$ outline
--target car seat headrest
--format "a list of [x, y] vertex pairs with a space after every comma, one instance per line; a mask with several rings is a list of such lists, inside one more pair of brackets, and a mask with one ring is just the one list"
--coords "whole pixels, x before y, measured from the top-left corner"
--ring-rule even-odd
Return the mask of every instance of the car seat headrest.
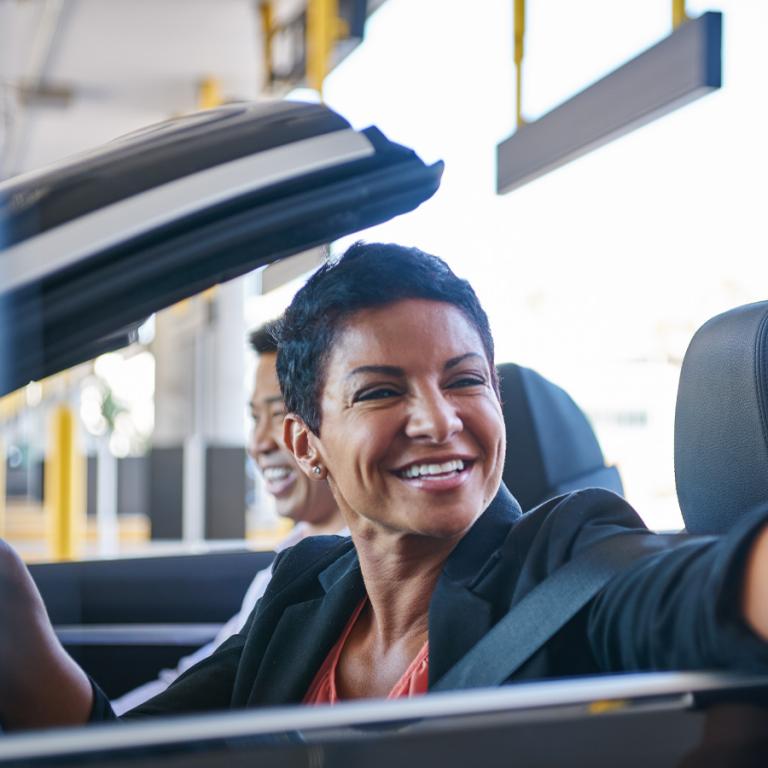
[[507, 437], [507, 451], [502, 479], [524, 510], [528, 510], [558, 494], [589, 487], [599, 487], [623, 493], [622, 484], [616, 467], [606, 467], [599, 443], [585, 415], [566, 392], [534, 371], [511, 363], [498, 365], [503, 412]]
[[736, 308], [710, 319], [694, 335], [682, 364], [675, 416], [675, 475], [678, 498], [686, 528], [692, 533], [710, 534], [727, 531], [743, 514], [768, 500], [768, 300]]

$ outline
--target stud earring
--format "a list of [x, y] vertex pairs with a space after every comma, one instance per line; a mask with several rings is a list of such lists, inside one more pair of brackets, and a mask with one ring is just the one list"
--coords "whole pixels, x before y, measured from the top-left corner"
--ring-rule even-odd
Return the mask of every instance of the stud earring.
[[322, 468], [320, 466], [316, 465], [315, 467], [314, 465], [313, 470], [312, 470], [314, 474], [319, 476], [322, 472]]

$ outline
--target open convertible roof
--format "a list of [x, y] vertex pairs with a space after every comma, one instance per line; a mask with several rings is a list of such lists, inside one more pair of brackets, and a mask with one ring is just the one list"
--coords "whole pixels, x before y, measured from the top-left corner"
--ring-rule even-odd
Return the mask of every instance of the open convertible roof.
[[439, 186], [443, 164], [427, 166], [411, 150], [391, 142], [374, 127], [357, 132], [341, 117], [323, 105], [285, 102], [235, 104], [181, 118], [136, 132], [92, 151], [50, 167], [0, 184], [0, 395], [132, 340], [141, 321], [153, 312], [213, 285], [284, 257], [378, 223], [412, 209], [431, 196]]

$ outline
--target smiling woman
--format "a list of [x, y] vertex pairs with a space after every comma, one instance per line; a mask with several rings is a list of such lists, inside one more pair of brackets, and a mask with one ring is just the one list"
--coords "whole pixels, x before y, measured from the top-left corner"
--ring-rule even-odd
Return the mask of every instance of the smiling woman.
[[[297, 295], [279, 327], [277, 367], [286, 410], [283, 435], [308, 484], [329, 484], [352, 537], [312, 537], [278, 556], [271, 583], [243, 630], [158, 696], [126, 715], [130, 717], [294, 703], [332, 703], [343, 699], [410, 696], [446, 687], [455, 666], [514, 608], [552, 575], [573, 572], [587, 551], [631, 539], [641, 557], [625, 564], [599, 593], [502, 679], [507, 682], [614, 671], [713, 668], [768, 670], [768, 538], [765, 511], [749, 516], [726, 537], [667, 537], [649, 532], [631, 507], [617, 495], [596, 488], [554, 498], [524, 515], [501, 481], [505, 441], [488, 321], [471, 287], [435, 257], [401, 246], [356, 244], [337, 262], [322, 267]], [[114, 716], [103, 694], [65, 657], [42, 622], [27, 631], [23, 613], [0, 604], [0, 646], [11, 650], [0, 659], [0, 680], [14, 678], [13, 697], [0, 685], [0, 717], [13, 727], [77, 720], [90, 707], [92, 721]], [[54, 667], [62, 681], [50, 706], [35, 710], [34, 698], [45, 699], [45, 687], [33, 669]], [[8, 584], [23, 584], [16, 605], [32, 582], [14, 577]], [[479, 682], [464, 674], [458, 686], [471, 687]], [[519, 633], [535, 635], [538, 627], [525, 625]], [[11, 669], [31, 670], [17, 681]], [[0, 564], [15, 565], [0, 549]], [[25, 643], [12, 642], [24, 629]]]
[[352, 525], [362, 529], [372, 526], [389, 530], [396, 536], [415, 533], [453, 540], [463, 535], [494, 496], [499, 485], [504, 453], [504, 429], [499, 399], [479, 335], [459, 309], [448, 303], [409, 298], [385, 307], [358, 311], [353, 322], [339, 334], [327, 364], [320, 410], [323, 418], [322, 436], [309, 430], [298, 417], [288, 417], [286, 439], [305, 465], [318, 464], [326, 469], [331, 487]]

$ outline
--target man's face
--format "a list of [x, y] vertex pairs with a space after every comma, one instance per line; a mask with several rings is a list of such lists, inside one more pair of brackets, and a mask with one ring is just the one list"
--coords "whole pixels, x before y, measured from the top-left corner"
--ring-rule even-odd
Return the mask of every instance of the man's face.
[[326, 482], [310, 479], [301, 471], [283, 442], [283, 419], [285, 411], [276, 370], [276, 353], [264, 353], [258, 359], [253, 390], [250, 405], [253, 423], [248, 452], [262, 473], [267, 491], [274, 496], [278, 514], [300, 521], [319, 524], [335, 512], [336, 506]]

